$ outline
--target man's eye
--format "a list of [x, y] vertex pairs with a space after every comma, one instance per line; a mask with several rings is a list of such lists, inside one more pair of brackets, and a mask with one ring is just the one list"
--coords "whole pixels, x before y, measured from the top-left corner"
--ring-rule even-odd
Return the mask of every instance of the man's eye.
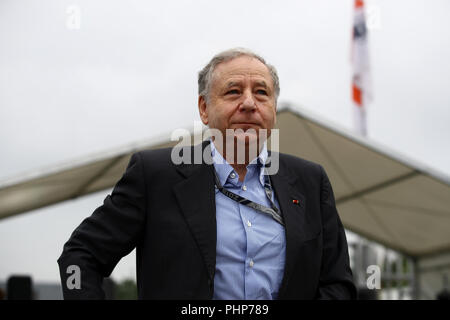
[[231, 90], [230, 90], [225, 94], [239, 94], [239, 91], [235, 89]]
[[260, 89], [256, 91], [258, 92], [256, 93], [260, 94], [267, 95], [267, 92], [264, 90]]

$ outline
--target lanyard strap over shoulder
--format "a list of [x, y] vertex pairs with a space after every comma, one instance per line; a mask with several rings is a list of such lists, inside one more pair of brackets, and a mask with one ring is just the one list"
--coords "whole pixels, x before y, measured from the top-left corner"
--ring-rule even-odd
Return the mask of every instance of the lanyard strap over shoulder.
[[243, 205], [245, 205], [256, 210], [264, 213], [269, 215], [279, 223], [284, 226], [284, 220], [279, 209], [275, 205], [272, 200], [272, 189], [269, 177], [268, 175], [264, 175], [264, 185], [265, 193], [272, 207], [267, 207], [247, 199], [224, 188], [221, 184], [216, 172], [213, 167], [214, 174], [215, 178], [215, 184], [219, 191], [229, 198]]

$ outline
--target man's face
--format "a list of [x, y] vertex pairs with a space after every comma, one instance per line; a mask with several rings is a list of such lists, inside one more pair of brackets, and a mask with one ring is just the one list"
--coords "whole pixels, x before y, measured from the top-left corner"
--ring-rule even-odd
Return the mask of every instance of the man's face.
[[[213, 73], [208, 105], [203, 97], [199, 97], [199, 108], [200, 116], [204, 124], [212, 128], [219, 129], [225, 138], [226, 129], [241, 129], [244, 131], [253, 128], [258, 135], [260, 129], [267, 129], [267, 138], [276, 121], [276, 106], [274, 88], [272, 78], [267, 67], [257, 59], [246, 56], [241, 56], [229, 61], [217, 65]], [[245, 136], [241, 134], [235, 134], [235, 138], [240, 139], [245, 139]], [[256, 139], [256, 136], [250, 136], [250, 140]]]

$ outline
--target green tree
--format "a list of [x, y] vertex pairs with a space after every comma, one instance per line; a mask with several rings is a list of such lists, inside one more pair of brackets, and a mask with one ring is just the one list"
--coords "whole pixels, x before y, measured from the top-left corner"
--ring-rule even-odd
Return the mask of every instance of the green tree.
[[137, 286], [135, 281], [131, 279], [126, 279], [116, 284], [114, 292], [115, 300], [137, 300]]

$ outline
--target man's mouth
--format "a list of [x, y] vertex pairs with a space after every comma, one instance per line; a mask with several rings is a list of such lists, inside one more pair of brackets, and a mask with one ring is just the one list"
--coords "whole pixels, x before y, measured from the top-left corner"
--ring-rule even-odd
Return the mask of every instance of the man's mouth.
[[235, 122], [237, 123], [233, 123], [232, 125], [245, 126], [260, 126], [260, 124], [259, 123], [249, 122]]

